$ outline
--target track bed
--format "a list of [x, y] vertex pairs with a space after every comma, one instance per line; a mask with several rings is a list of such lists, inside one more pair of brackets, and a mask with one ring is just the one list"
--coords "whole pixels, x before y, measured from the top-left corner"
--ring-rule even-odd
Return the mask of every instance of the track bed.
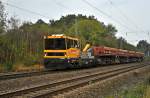
[[[60, 74], [54, 75], [55, 79], [51, 80], [45, 80], [45, 83], [44, 81], [39, 84], [33, 83], [33, 84], [29, 86], [29, 85], [25, 87], [22, 86], [22, 88], [14, 90], [4, 91], [6, 92], [1, 92], [1, 94], [0, 95], [4, 97], [20, 96], [31, 97], [31, 98], [35, 96], [38, 97], [49, 96], [53, 96], [53, 95], [68, 91], [69, 90], [73, 89], [89, 84], [91, 81], [94, 82], [108, 78], [116, 75], [130, 71], [136, 69], [143, 67], [149, 64], [123, 64], [125, 65], [109, 66], [108, 66], [104, 68], [98, 69], [98, 68], [83, 70], [77, 71], [79, 72], [73, 71], [75, 72], [69, 72], [65, 74], [65, 71], [62, 75], [62, 79], [58, 76], [60, 76]], [[68, 75], [66, 78], [65, 76], [68, 74]], [[59, 77], [59, 79], [56, 78], [57, 77]], [[33, 80], [35, 79], [33, 78], [32, 78]], [[79, 75], [80, 73], [80, 77]]]

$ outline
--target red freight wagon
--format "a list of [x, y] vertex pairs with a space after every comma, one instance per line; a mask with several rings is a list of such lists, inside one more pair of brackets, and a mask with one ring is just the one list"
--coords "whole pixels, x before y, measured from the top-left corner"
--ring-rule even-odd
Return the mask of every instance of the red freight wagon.
[[100, 46], [98, 47], [93, 47], [94, 55], [97, 56], [104, 56], [108, 55], [109, 57], [109, 55], [116, 56], [128, 56], [129, 54], [127, 50], [125, 50], [114, 48], [106, 47]]
[[136, 52], [134, 51], [129, 51], [129, 52], [128, 56], [131, 57], [136, 57]]
[[119, 53], [118, 49], [114, 48], [106, 47], [101, 46], [97, 47], [93, 47], [94, 55], [95, 56], [104, 56], [117, 55]]
[[127, 57], [128, 55], [128, 51], [127, 50], [119, 49], [119, 53], [118, 56], [120, 56]]
[[91, 49], [93, 49], [93, 54], [95, 58], [96, 58], [99, 63], [104, 63], [106, 64], [115, 62], [116, 63], [127, 63], [132, 61], [133, 62], [138, 60], [141, 61], [143, 60], [143, 56], [145, 56], [143, 54], [139, 52], [131, 51], [120, 49], [107, 47], [101, 46], [95, 46]]
[[138, 52], [136, 52], [136, 56], [139, 57], [143, 57], [144, 55], [144, 53]]

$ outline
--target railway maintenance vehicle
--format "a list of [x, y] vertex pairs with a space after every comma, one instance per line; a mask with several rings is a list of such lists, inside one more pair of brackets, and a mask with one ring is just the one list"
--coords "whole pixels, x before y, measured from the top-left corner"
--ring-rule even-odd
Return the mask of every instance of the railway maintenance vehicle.
[[46, 69], [60, 69], [75, 68], [88, 67], [104, 65], [109, 64], [117, 64], [124, 63], [139, 62], [143, 61], [144, 55], [144, 53], [133, 51], [126, 50], [108, 47], [102, 46], [94, 46], [89, 43], [88, 42], [82, 50], [81, 48], [80, 41], [78, 38], [67, 36], [63, 34], [52, 34], [54, 35], [44, 36], [44, 65]]

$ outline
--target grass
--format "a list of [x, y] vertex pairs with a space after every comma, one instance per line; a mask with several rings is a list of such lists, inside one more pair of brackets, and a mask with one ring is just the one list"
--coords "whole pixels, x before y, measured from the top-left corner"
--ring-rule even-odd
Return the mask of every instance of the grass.
[[145, 94], [146, 95], [142, 98], [150, 98], [150, 86], [149, 86], [146, 91]]
[[145, 57], [144, 60], [146, 61], [150, 61], [150, 55], [149, 57]]
[[1, 63], [0, 66], [0, 72], [4, 71], [4, 67]]
[[115, 95], [106, 97], [107, 98], [150, 98], [150, 81], [147, 82], [141, 83], [134, 87], [126, 90], [121, 91], [120, 93], [116, 95], [118, 97], [115, 97]]
[[[5, 65], [7, 64], [4, 65], [0, 64], [0, 72], [4, 72], [11, 71], [15, 72], [26, 71], [35, 71], [33, 70], [38, 71], [45, 69], [44, 68], [44, 66], [39, 64], [36, 64], [31, 66], [27, 66], [23, 64], [18, 64], [12, 65], [10, 66], [9, 64]], [[6, 68], [6, 66], [7, 66], [7, 67]]]
[[39, 69], [39, 71], [45, 68], [41, 65], [37, 64], [30, 66], [26, 66], [21, 64], [19, 65], [14, 65], [12, 69], [12, 71], [18, 72], [21, 71], [33, 71], [34, 70], [38, 71]]
[[122, 95], [120, 96], [123, 98], [144, 98], [145, 94], [147, 88], [146, 87], [148, 86], [141, 84], [137, 86], [136, 87], [129, 90], [127, 90], [123, 91]]

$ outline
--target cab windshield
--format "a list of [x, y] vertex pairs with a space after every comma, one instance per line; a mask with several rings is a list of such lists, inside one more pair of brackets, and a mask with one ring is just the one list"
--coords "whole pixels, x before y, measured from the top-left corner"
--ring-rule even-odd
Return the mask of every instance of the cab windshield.
[[65, 40], [64, 38], [53, 38], [51, 39], [45, 39], [45, 50], [65, 50], [66, 49]]

